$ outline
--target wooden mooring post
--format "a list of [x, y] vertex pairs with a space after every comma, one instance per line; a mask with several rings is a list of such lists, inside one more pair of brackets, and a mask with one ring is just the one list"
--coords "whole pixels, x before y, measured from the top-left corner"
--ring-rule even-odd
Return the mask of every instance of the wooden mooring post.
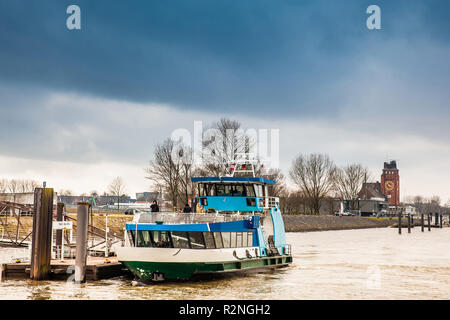
[[50, 269], [51, 251], [52, 222], [53, 212], [53, 196], [54, 192], [52, 188], [36, 188], [34, 194], [34, 211], [33, 222], [32, 243], [30, 273], [30, 278], [34, 280], [43, 280], [48, 278]]
[[87, 252], [88, 229], [89, 215], [89, 203], [85, 202], [79, 202], [77, 206], [77, 219], [76, 242], [76, 248], [75, 271], [75, 283], [84, 283], [86, 280], [86, 274]]
[[408, 233], [411, 233], [411, 216], [409, 213], [408, 216], [407, 225], [408, 229]]
[[440, 218], [440, 228], [443, 228], [443, 216], [441, 213]]
[[429, 213], [428, 216], [428, 231], [431, 231], [431, 217], [432, 213]]
[[421, 231], [424, 232], [424, 215], [422, 212], [421, 217]]
[[[59, 249], [60, 253], [60, 258], [63, 258], [62, 245], [62, 236], [63, 230], [56, 230], [56, 248]], [[57, 205], [57, 213], [56, 220], [59, 221], [63, 221], [63, 217], [64, 203], [58, 202]]]
[[401, 223], [401, 219], [402, 217], [401, 210], [398, 214], [398, 233], [400, 234], [402, 233], [401, 229], [402, 229]]

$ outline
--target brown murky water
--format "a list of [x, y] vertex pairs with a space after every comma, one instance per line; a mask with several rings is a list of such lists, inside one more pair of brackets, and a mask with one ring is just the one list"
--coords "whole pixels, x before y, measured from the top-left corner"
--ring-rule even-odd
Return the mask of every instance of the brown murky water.
[[[106, 280], [79, 285], [62, 281], [46, 282], [35, 282], [27, 280], [7, 280], [0, 283], [0, 299], [450, 299], [450, 228], [434, 229], [430, 232], [420, 232], [420, 228], [414, 228], [411, 235], [405, 231], [399, 236], [396, 229], [371, 229], [302, 233], [287, 233], [287, 241], [293, 245], [294, 264], [287, 268], [273, 272], [249, 274], [242, 276], [229, 276], [205, 280], [175, 283], [161, 283], [136, 287], [131, 287], [129, 279], [122, 278]], [[0, 261], [9, 261], [14, 256], [24, 256], [27, 251], [0, 247]]]

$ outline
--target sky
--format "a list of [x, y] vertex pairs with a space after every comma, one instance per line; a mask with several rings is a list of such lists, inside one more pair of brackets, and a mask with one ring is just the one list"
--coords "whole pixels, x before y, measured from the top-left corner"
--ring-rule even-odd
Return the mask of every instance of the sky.
[[[419, 194], [426, 196], [439, 195], [444, 203], [449, 199], [450, 119], [450, 4], [447, 0], [395, 1], [366, 0], [226, 1], [218, 0], [78, 1], [0, 0], [0, 178], [27, 178], [45, 182], [56, 190], [69, 189], [76, 193], [105, 190], [115, 176], [123, 176], [130, 196], [151, 188], [144, 171], [153, 155], [154, 146], [180, 127], [193, 132], [194, 121], [203, 121], [204, 127], [224, 117], [240, 121], [244, 128], [280, 129], [280, 166], [287, 177], [292, 160], [300, 153], [326, 153], [339, 165], [361, 163], [370, 169], [375, 180], [379, 179], [384, 161], [395, 159], [400, 170], [401, 197]], [[77, 4], [81, 10], [81, 30], [69, 30], [66, 25], [68, 5]], [[366, 8], [374, 4], [381, 8], [381, 30], [368, 30]]]

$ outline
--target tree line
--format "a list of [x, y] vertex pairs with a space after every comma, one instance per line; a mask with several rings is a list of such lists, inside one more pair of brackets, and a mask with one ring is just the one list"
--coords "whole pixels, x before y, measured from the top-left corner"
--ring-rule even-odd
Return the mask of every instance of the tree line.
[[[175, 206], [183, 205], [191, 198], [195, 196], [195, 189], [191, 180], [191, 176], [222, 176], [227, 172], [229, 163], [236, 159], [239, 152], [247, 152], [254, 146], [255, 141], [244, 133], [239, 122], [225, 118], [211, 125], [219, 134], [219, 138], [207, 139], [201, 143], [209, 151], [204, 153], [202, 165], [196, 167], [193, 163], [193, 151], [188, 147], [178, 144], [169, 138], [155, 146], [154, 156], [146, 170], [146, 178], [150, 180], [158, 190], [163, 189], [169, 196]], [[285, 177], [280, 169], [261, 170], [258, 166], [256, 175], [274, 180], [278, 183], [271, 187], [270, 194], [281, 198], [282, 205], [290, 212], [294, 210], [318, 214], [324, 199], [332, 194], [339, 199], [349, 199], [351, 208], [356, 206], [356, 199], [363, 183], [371, 179], [368, 169], [359, 164], [337, 167], [327, 155], [319, 154], [300, 155], [295, 158], [289, 172], [289, 177], [296, 186], [297, 190], [290, 190], [287, 186]]]
[[41, 186], [41, 184], [34, 180], [26, 179], [0, 179], [0, 193], [23, 193], [34, 192], [34, 188]]

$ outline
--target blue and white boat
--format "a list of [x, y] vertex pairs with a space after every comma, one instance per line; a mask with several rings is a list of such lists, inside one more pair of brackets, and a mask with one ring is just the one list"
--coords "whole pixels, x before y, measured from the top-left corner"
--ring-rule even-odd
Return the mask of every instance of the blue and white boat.
[[198, 186], [197, 212], [191, 213], [157, 212], [136, 214], [133, 222], [126, 224], [125, 245], [117, 250], [118, 259], [137, 277], [144, 280], [188, 279], [195, 275], [216, 273], [233, 272], [264, 268], [275, 268], [288, 266], [292, 261], [290, 245], [286, 244], [284, 225], [278, 198], [268, 196], [269, 186], [276, 183], [272, 180], [255, 177], [237, 177], [233, 175], [221, 177], [195, 177], [191, 179]]

